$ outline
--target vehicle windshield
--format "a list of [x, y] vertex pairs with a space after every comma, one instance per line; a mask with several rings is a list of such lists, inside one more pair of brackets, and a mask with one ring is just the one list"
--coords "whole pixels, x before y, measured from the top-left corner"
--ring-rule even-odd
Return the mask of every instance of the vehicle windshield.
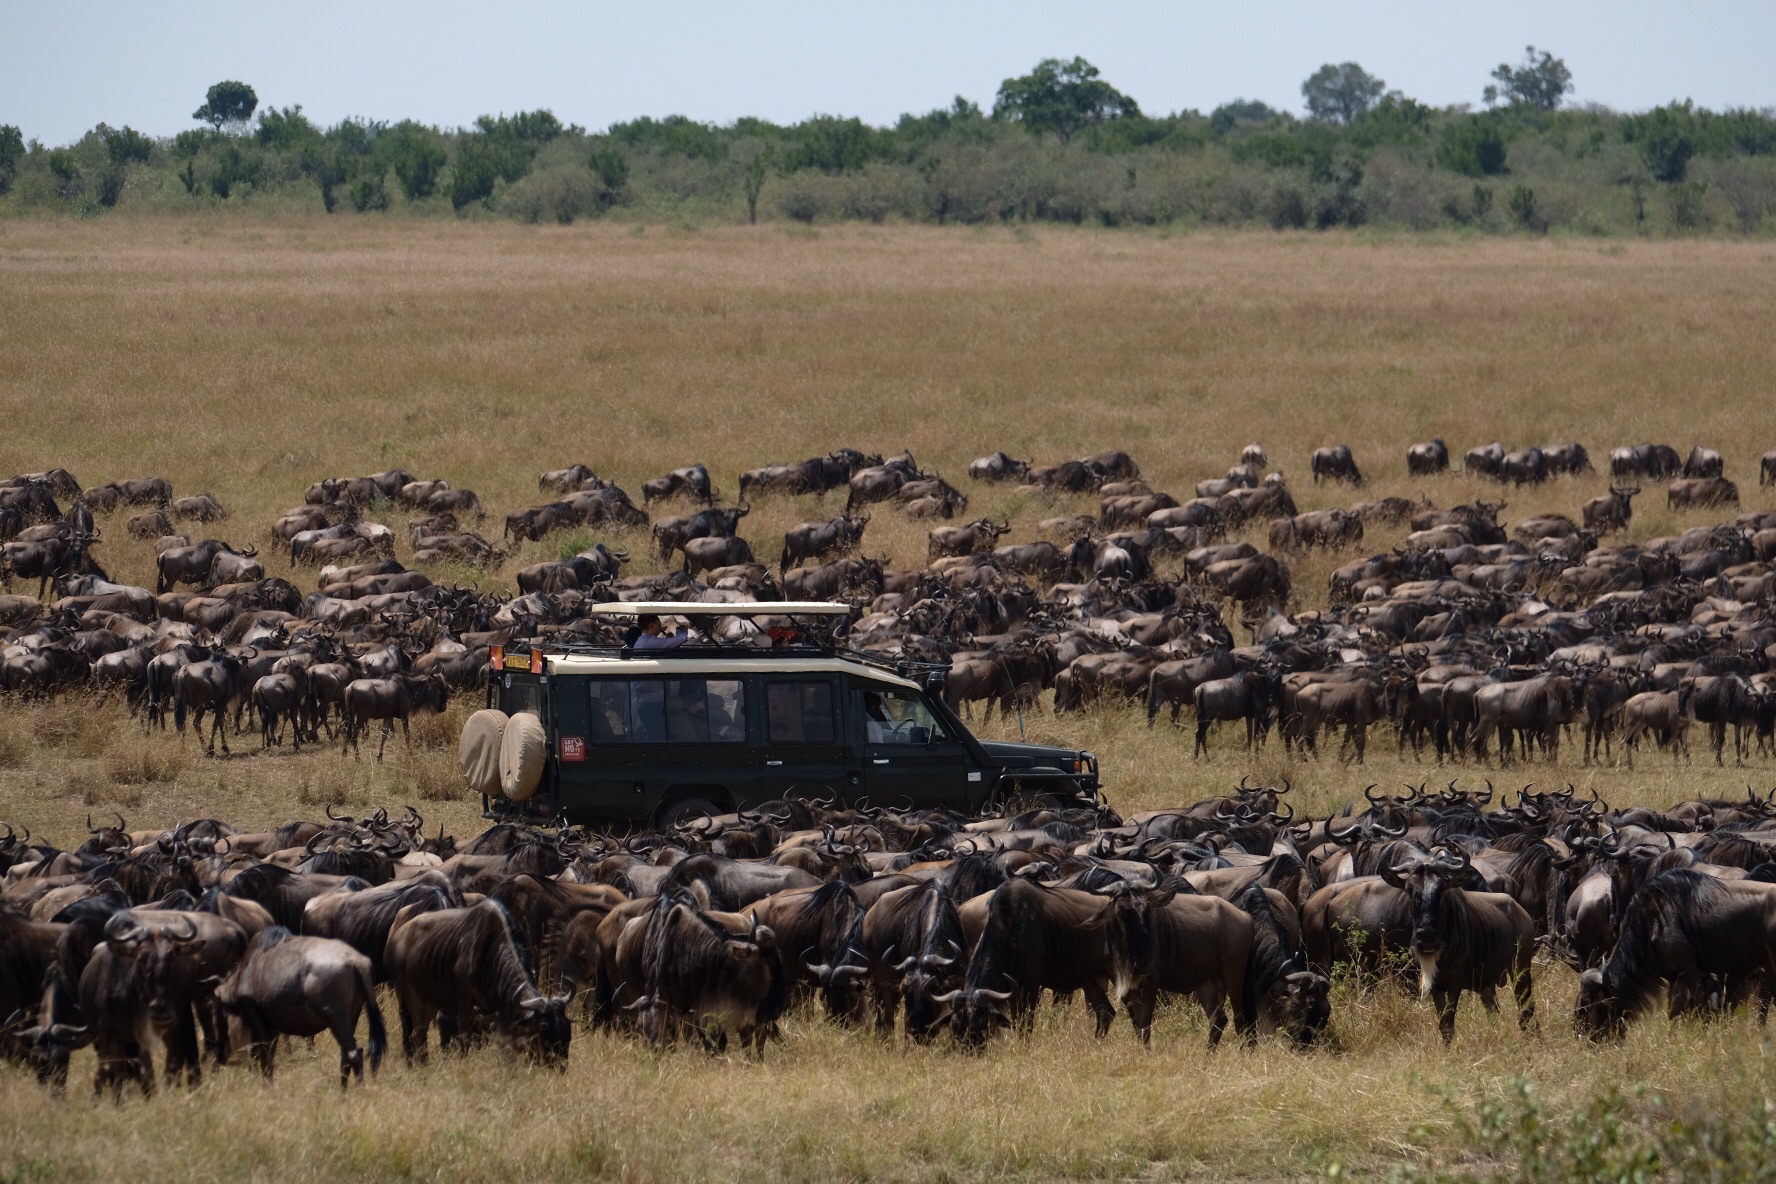
[[899, 690], [864, 690], [861, 694], [868, 743], [921, 745], [948, 738], [946, 731], [917, 693]]

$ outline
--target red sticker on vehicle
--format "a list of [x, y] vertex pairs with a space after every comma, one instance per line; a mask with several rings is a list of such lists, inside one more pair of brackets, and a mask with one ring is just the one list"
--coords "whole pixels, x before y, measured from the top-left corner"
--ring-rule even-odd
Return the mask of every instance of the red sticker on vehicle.
[[562, 736], [560, 740], [560, 759], [565, 762], [583, 762], [586, 758], [584, 738], [575, 736]]

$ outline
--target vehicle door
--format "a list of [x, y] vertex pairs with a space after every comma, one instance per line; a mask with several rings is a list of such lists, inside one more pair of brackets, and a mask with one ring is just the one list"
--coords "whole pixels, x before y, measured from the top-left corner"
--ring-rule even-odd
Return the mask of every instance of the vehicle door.
[[760, 677], [765, 713], [763, 791], [766, 798], [830, 796], [848, 801], [857, 795], [849, 780], [845, 738], [840, 717], [841, 700], [840, 683], [836, 674], [770, 675]]
[[885, 806], [945, 807], [968, 810], [970, 796], [981, 797], [982, 785], [970, 785], [966, 748], [931, 710], [918, 691], [893, 687], [860, 685], [852, 688], [852, 716], [863, 735], [863, 790], [873, 804]]
[[564, 786], [571, 775], [584, 796], [563, 803], [571, 815], [647, 819], [669, 797], [697, 796], [718, 804], [726, 797], [739, 804], [759, 797], [758, 751], [748, 743], [748, 702], [744, 677], [688, 675], [682, 677], [586, 678], [583, 702], [587, 710], [583, 763], [574, 761], [568, 734], [558, 739]]

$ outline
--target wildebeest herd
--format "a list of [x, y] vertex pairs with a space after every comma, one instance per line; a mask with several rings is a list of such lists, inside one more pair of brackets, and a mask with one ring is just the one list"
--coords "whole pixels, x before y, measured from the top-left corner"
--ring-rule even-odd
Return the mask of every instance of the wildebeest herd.
[[[998, 451], [968, 465], [969, 480], [1034, 499], [1096, 497], [1097, 512], [1041, 518], [1028, 540], [1009, 541], [1010, 520], [966, 519], [969, 496], [904, 453], [888, 460], [851, 449], [741, 473], [736, 504], [725, 506], [706, 466], [693, 464], [643, 483], [642, 505], [583, 463], [541, 474], [538, 488], [560, 499], [507, 514], [502, 542], [536, 540], [562, 530], [644, 531], [666, 571], [624, 575], [631, 549], [606, 543], [513, 572], [516, 596], [435, 582], [425, 567], [495, 569], [507, 555], [472, 527], [486, 513], [475, 492], [401, 470], [317, 481], [261, 538], [294, 568], [318, 566], [318, 587], [306, 594], [253, 546], [171, 533], [180, 525], [228, 520], [215, 496], [176, 497], [166, 478], [124, 479], [86, 490], [63, 468], [0, 483], [0, 577], [37, 581], [37, 595], [0, 595], [0, 690], [23, 698], [85, 688], [123, 695], [151, 726], [207, 724], [210, 750], [254, 724], [265, 747], [335, 740], [352, 751], [369, 725], [392, 726], [485, 682], [490, 648], [519, 638], [600, 639], [609, 627], [584, 611], [599, 600], [845, 600], [857, 610], [842, 632], [851, 648], [950, 665], [946, 696], [959, 710], [1022, 711], [1050, 692], [1056, 713], [1118, 698], [1194, 717], [1197, 753], [1221, 721], [1243, 727], [1249, 746], [1277, 732], [1289, 751], [1312, 757], [1329, 732], [1360, 762], [1372, 728], [1386, 724], [1415, 758], [1499, 761], [1557, 755], [1563, 736], [1580, 729], [1584, 759], [1629, 760], [1648, 740], [1688, 760], [1691, 733], [1704, 727], [1717, 762], [1773, 750], [1776, 707], [1769, 615], [1776, 514], [1761, 511], [1635, 544], [1608, 541], [1631, 521], [1638, 480], [1669, 480], [1667, 503], [1680, 509], [1738, 504], [1719, 452], [1645, 444], [1610, 451], [1610, 490], [1565, 513], [1501, 521], [1504, 499], [1436, 508], [1425, 493], [1300, 513], [1285, 478], [1254, 443], [1225, 474], [1200, 480], [1187, 500], [1151, 488], [1128, 453], [1113, 451], [1042, 467]], [[1511, 487], [1591, 472], [1582, 444], [1509, 449], [1497, 443], [1469, 450], [1463, 468]], [[819, 498], [844, 490], [844, 512], [790, 527], [765, 564], [742, 532], [755, 497]], [[101, 564], [100, 516], [135, 510], [125, 530], [155, 545], [155, 588], [113, 582]], [[1408, 529], [1400, 545], [1348, 561], [1330, 573], [1327, 607], [1301, 610], [1291, 570], [1309, 550], [1361, 551], [1367, 530]], [[865, 549], [871, 506], [931, 520], [925, 567], [899, 567]], [[1364, 483], [1352, 450], [1340, 444], [1312, 454], [1314, 482]], [[1437, 439], [1408, 449], [1407, 469], [1423, 482], [1450, 467], [1449, 448]], [[396, 561], [396, 528], [372, 519], [405, 511], [411, 568]], [[727, 618], [714, 627], [721, 641], [763, 641], [746, 621]], [[1223, 610], [1230, 603], [1250, 638], [1241, 646]], [[1760, 484], [1776, 483], [1776, 452], [1762, 459]], [[657, 517], [672, 498], [692, 502], [691, 513]]]
[[242, 1046], [269, 1078], [281, 1038], [330, 1032], [339, 1046], [341, 1086], [378, 1068], [387, 1044], [383, 1006], [395, 1004], [406, 1060], [424, 1061], [434, 1026], [445, 1049], [495, 1041], [549, 1066], [565, 1063], [577, 1026], [637, 1033], [654, 1044], [764, 1050], [790, 1008], [806, 1003], [809, 1020], [979, 1049], [1001, 1027], [1030, 1033], [1041, 997], [1082, 995], [1104, 1037], [1121, 1009], [1145, 1043], [1160, 1001], [1195, 997], [1219, 1043], [1229, 1018], [1244, 1041], [1272, 1037], [1304, 1050], [1335, 1039], [1332, 976], [1347, 973], [1364, 989], [1418, 985], [1448, 1043], [1463, 993], [1496, 1011], [1498, 990], [1511, 987], [1521, 1027], [1535, 1027], [1533, 973], [1541, 950], [1583, 972], [1573, 1020], [1583, 1036], [1613, 1038], [1664, 989], [1672, 1014], [1718, 1014], [1755, 999], [1761, 1016], [1776, 980], [1776, 814], [1768, 795], [1619, 810], [1571, 791], [1493, 802], [1493, 788], [1365, 792], [1364, 809], [1298, 821], [1284, 786], [1252, 787], [1244, 782], [1222, 797], [1121, 819], [1107, 808], [978, 818], [787, 799], [641, 836], [499, 823], [461, 845], [415, 813], [299, 820], [248, 834], [213, 819], [143, 830], [88, 821], [88, 839], [68, 849], [11, 830], [0, 843], [0, 1046], [58, 1089], [78, 1048], [95, 1051], [94, 1091], [154, 1090], [157, 1048], [167, 1082], [193, 1081]]

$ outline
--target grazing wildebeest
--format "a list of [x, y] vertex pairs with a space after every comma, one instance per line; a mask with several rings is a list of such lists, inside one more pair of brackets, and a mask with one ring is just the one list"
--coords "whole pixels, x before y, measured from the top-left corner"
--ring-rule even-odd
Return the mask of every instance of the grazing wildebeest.
[[1023, 480], [1028, 474], [1033, 462], [1015, 460], [1003, 451], [999, 451], [972, 461], [968, 467], [968, 475], [975, 480], [990, 482], [1000, 482], [1010, 480]]
[[1343, 444], [1318, 448], [1312, 453], [1311, 466], [1313, 480], [1317, 485], [1322, 479], [1346, 481], [1354, 485], [1363, 485], [1364, 480], [1355, 462], [1350, 448]]
[[342, 941], [321, 937], [292, 935], [289, 930], [273, 925], [254, 935], [241, 962], [217, 988], [216, 998], [223, 1008], [240, 1019], [248, 1036], [253, 1057], [268, 1080], [273, 1076], [276, 1043], [280, 1036], [312, 1037], [325, 1030], [332, 1034], [340, 1050], [340, 1086], [345, 1089], [354, 1075], [363, 1084], [367, 1050], [358, 1047], [355, 1035], [360, 1016], [368, 1014], [368, 1064], [372, 1075], [378, 1070], [387, 1043], [383, 1018], [374, 996], [369, 959]]
[[151, 540], [173, 535], [175, 531], [165, 512], [160, 510], [152, 510], [132, 516], [125, 522], [126, 530], [131, 538], [139, 540]]
[[171, 502], [170, 508], [173, 518], [194, 520], [205, 524], [225, 519], [229, 516], [228, 511], [208, 492], [179, 498]]
[[545, 995], [534, 985], [514, 941], [512, 918], [498, 902], [486, 900], [469, 907], [416, 913], [404, 908], [392, 926], [383, 958], [399, 1004], [405, 1057], [411, 1062], [427, 1060], [429, 1026], [438, 1021], [441, 1047], [471, 1039], [482, 1016], [522, 1050], [545, 1065], [563, 1066], [568, 1056], [572, 1027], [564, 1011], [570, 995]]
[[1668, 508], [1681, 508], [1711, 507], [1725, 505], [1738, 505], [1740, 500], [1736, 485], [1730, 480], [1719, 476], [1694, 478], [1679, 478], [1672, 481], [1668, 487]]
[[102, 511], [109, 511], [121, 506], [151, 505], [166, 509], [172, 501], [172, 484], [164, 476], [113, 481], [86, 491], [82, 496], [87, 503]]
[[1531, 964], [1536, 950], [1534, 925], [1526, 911], [1508, 894], [1476, 890], [1473, 863], [1464, 849], [1441, 846], [1430, 855], [1382, 865], [1382, 877], [1407, 895], [1411, 920], [1410, 946], [1420, 971], [1420, 994], [1432, 1000], [1438, 1012], [1439, 1031], [1446, 1045], [1452, 1042], [1459, 999], [1464, 991], [1475, 991], [1488, 1011], [1497, 1011], [1496, 989], [1511, 979], [1521, 1028], [1529, 1029], [1534, 1017]]
[[553, 502], [546, 505], [513, 512], [507, 516], [502, 538], [536, 541], [541, 539], [553, 530], [568, 528], [581, 524], [582, 516], [574, 507], [565, 502]]
[[[255, 562], [256, 549], [250, 546], [237, 550], [225, 542], [211, 539], [190, 546], [180, 547], [161, 552], [156, 558], [157, 572], [156, 595], [162, 594], [181, 584], [201, 585], [263, 578], [263, 568]], [[217, 566], [224, 556], [242, 562], [225, 564], [221, 579], [215, 579]], [[259, 569], [256, 575], [244, 574], [254, 568]]]
[[1498, 476], [1501, 481], [1518, 485], [1529, 484], [1539, 484], [1547, 479], [1548, 467], [1545, 455], [1539, 447], [1531, 447], [1507, 453], [1501, 461]]
[[1505, 454], [1505, 450], [1501, 442], [1495, 441], [1489, 444], [1470, 449], [1464, 456], [1463, 472], [1495, 478], [1499, 477]]
[[620, 575], [621, 565], [629, 560], [628, 550], [612, 549], [601, 542], [590, 549], [566, 560], [529, 566], [517, 572], [516, 581], [521, 593], [554, 592], [578, 588], [590, 588], [599, 583], [615, 580]]
[[1231, 1002], [1237, 1031], [1255, 1036], [1252, 997], [1244, 982], [1254, 939], [1254, 921], [1242, 908], [1218, 896], [1193, 894], [1186, 882], [1170, 877], [1153, 891], [1134, 889], [1123, 893], [1143, 914], [1144, 927], [1130, 927], [1130, 937], [1143, 938], [1144, 950], [1131, 941], [1131, 964], [1137, 980], [1125, 997], [1129, 1017], [1144, 1045], [1150, 1042], [1153, 1011], [1159, 992], [1195, 996], [1210, 1020], [1209, 1044], [1218, 1045], [1227, 1024], [1224, 1003]]
[[358, 678], [345, 687], [341, 702], [345, 734], [341, 755], [348, 749], [357, 752], [361, 732], [371, 721], [380, 719], [384, 722], [375, 759], [381, 762], [388, 737], [393, 733], [395, 720], [399, 720], [404, 741], [410, 746], [409, 717], [416, 708], [442, 713], [448, 706], [449, 688], [441, 677], [397, 673], [385, 678]]
[[989, 519], [983, 518], [965, 526], [935, 528], [928, 533], [928, 560], [951, 556], [965, 556], [992, 549], [999, 538], [1010, 531], [1009, 522], [995, 524]]
[[927, 477], [918, 468], [910, 451], [904, 451], [901, 457], [857, 471], [849, 480], [849, 490], [845, 510], [848, 515], [858, 504], [870, 504], [891, 499], [906, 483]]
[[1609, 493], [1589, 500], [1583, 505], [1583, 516], [1586, 528], [1602, 532], [1626, 529], [1632, 516], [1631, 499], [1640, 492], [1640, 486], [1622, 487], [1612, 485]]
[[1407, 451], [1408, 472], [1412, 475], [1426, 475], [1447, 471], [1449, 467], [1449, 451], [1443, 439], [1439, 437], [1427, 442], [1412, 444]]
[[687, 516], [663, 520], [653, 525], [652, 532], [658, 546], [661, 563], [669, 561], [674, 550], [682, 549], [688, 541], [704, 538], [733, 538], [737, 533], [739, 521], [750, 512], [750, 506], [743, 497], [737, 506], [721, 509], [709, 508]]
[[565, 468], [547, 471], [540, 475], [538, 482], [538, 490], [566, 493], [588, 488], [599, 480], [594, 472], [589, 466], [582, 463], [575, 463]]
[[852, 552], [859, 546], [869, 519], [867, 514], [853, 516], [848, 514], [825, 522], [807, 522], [796, 525], [786, 532], [780, 559], [780, 574], [809, 559], [824, 559], [832, 555]]
[[1484, 753], [1488, 739], [1496, 733], [1499, 737], [1498, 751], [1501, 765], [1507, 762], [1511, 755], [1513, 733], [1527, 747], [1531, 737], [1538, 739], [1550, 760], [1556, 759], [1562, 729], [1576, 717], [1575, 680], [1563, 674], [1549, 674], [1517, 682], [1487, 684], [1474, 694], [1476, 720], [1473, 739], [1474, 750]]
[[224, 753], [229, 752], [224, 719], [227, 709], [244, 691], [245, 668], [240, 659], [218, 649], [203, 659], [180, 666], [173, 675], [174, 715], [176, 731], [183, 733], [189, 711], [195, 730], [201, 731], [203, 718], [206, 713], [211, 714], [211, 730], [206, 752], [213, 757], [218, 737]]
[[694, 577], [703, 571], [739, 565], [749, 565], [756, 562], [752, 549], [745, 539], [737, 537], [703, 537], [688, 540], [683, 544], [684, 570], [687, 575]]
[[933, 1039], [947, 1015], [934, 997], [959, 988], [966, 970], [966, 939], [953, 897], [943, 880], [936, 878], [885, 893], [869, 908], [862, 920], [859, 942], [868, 958], [877, 1033], [891, 1034], [897, 1010], [904, 1006], [907, 1036], [920, 1043]]
[[725, 1051], [731, 1029], [745, 1047], [760, 1052], [788, 1003], [788, 981], [774, 931], [752, 916], [726, 912], [706, 912], [688, 893], [667, 888], [649, 915], [642, 939], [647, 986], [642, 1001], [642, 1028], [655, 1046], [670, 1042], [682, 1027], [698, 1034], [711, 1052]]
[[1748, 879], [1727, 880], [1681, 868], [1650, 876], [1627, 902], [1616, 941], [1603, 967], [1582, 973], [1574, 1023], [1580, 1032], [1595, 1039], [1622, 1037], [1629, 1020], [1649, 1006], [1661, 984], [1668, 987], [1669, 1010], [1675, 1015], [1692, 1008], [1707, 997], [1714, 981], [1738, 984], [1760, 974], [1765, 986], [1776, 981], [1776, 886]]
[[709, 506], [713, 505], [718, 496], [713, 487], [709, 472], [703, 464], [700, 463], [677, 469], [663, 476], [647, 480], [643, 484], [644, 505], [682, 495], [694, 502]]

